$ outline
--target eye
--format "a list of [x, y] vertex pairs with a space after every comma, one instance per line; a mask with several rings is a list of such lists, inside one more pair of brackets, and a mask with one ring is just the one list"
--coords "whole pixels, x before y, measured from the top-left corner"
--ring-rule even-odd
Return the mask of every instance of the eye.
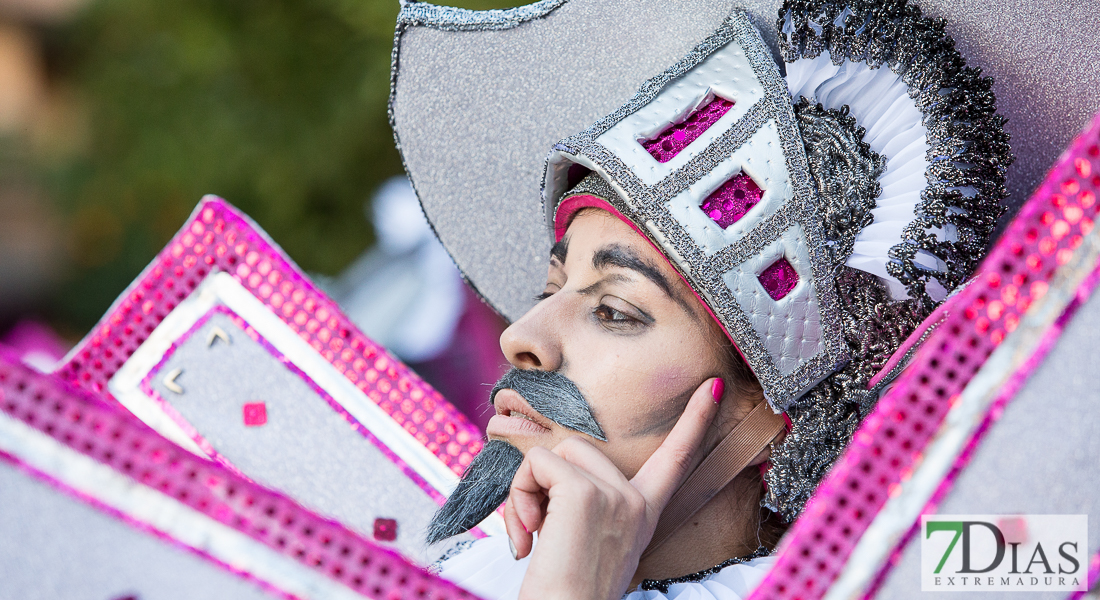
[[635, 330], [648, 325], [653, 322], [652, 318], [631, 304], [613, 296], [604, 296], [601, 300], [599, 305], [593, 309], [593, 314], [605, 328], [620, 331]]
[[637, 320], [605, 304], [601, 304], [594, 310], [594, 314], [600, 319], [605, 321], [621, 323], [632, 322], [636, 322]]

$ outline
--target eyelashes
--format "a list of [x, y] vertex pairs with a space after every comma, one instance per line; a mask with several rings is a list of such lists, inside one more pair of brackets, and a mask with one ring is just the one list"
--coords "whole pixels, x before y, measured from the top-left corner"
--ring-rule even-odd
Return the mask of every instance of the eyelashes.
[[602, 326], [611, 330], [620, 331], [633, 329], [644, 324], [639, 320], [634, 318], [605, 304], [601, 304], [594, 309], [592, 313], [599, 321]]
[[[655, 320], [648, 314], [629, 303], [614, 296], [604, 295], [598, 305], [591, 309], [590, 314], [606, 330], [619, 332], [634, 331], [653, 324]], [[533, 297], [534, 302], [540, 302], [554, 295], [556, 291], [547, 290]], [[611, 305], [617, 303], [626, 304], [629, 308], [617, 308]], [[611, 304], [603, 300], [612, 298]]]

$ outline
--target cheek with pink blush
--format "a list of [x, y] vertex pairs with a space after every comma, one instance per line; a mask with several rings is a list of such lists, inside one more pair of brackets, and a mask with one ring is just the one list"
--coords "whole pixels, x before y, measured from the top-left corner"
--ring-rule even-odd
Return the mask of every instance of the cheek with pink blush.
[[632, 437], [665, 436], [676, 423], [694, 392], [705, 378], [687, 369], [666, 367], [659, 370], [646, 380], [644, 391], [638, 396], [646, 399], [647, 405], [638, 407], [627, 436]]

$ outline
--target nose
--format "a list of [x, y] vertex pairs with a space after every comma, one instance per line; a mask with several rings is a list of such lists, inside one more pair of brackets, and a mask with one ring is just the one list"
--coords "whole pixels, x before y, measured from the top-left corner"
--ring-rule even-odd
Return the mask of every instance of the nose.
[[510, 325], [501, 335], [500, 344], [504, 355], [514, 367], [522, 369], [535, 369], [547, 371], [556, 371], [562, 366], [561, 333], [564, 323], [558, 296], [552, 296], [541, 301], [521, 318]]

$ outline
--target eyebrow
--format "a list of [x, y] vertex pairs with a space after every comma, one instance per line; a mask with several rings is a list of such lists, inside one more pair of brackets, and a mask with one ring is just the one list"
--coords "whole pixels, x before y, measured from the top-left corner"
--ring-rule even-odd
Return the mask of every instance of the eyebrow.
[[659, 270], [656, 266], [642, 259], [630, 249], [620, 245], [615, 244], [600, 248], [593, 254], [592, 263], [594, 269], [603, 270], [609, 267], [617, 267], [632, 270], [647, 278], [660, 288], [667, 296], [675, 301], [690, 315], [697, 318], [696, 313], [686, 301], [677, 293], [673, 289], [669, 281]]
[[568, 251], [569, 237], [565, 236], [553, 245], [550, 252], [551, 257], [558, 259], [563, 264], [565, 263]]

